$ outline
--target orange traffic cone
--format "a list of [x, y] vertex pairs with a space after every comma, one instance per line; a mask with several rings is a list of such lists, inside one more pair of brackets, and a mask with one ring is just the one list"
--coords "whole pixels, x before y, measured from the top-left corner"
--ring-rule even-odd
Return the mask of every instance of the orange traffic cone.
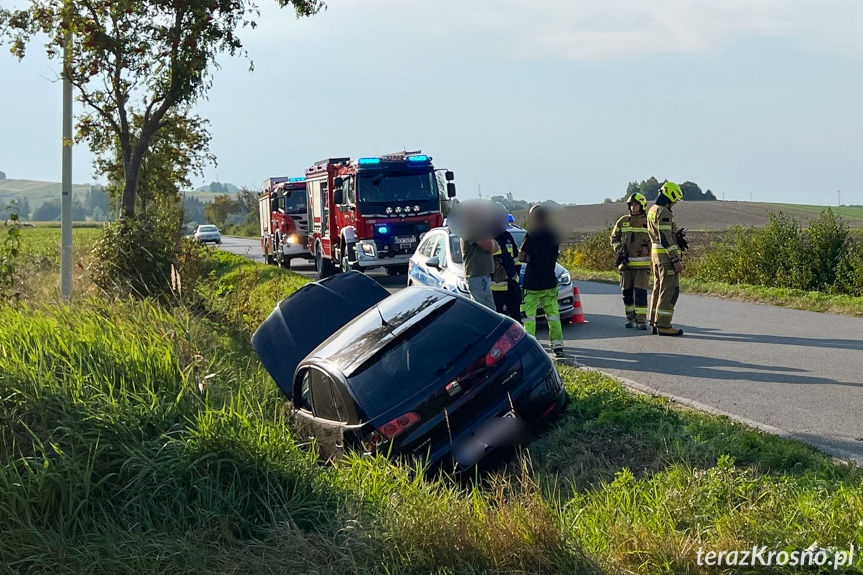
[[574, 307], [572, 321], [573, 324], [579, 324], [588, 323], [585, 317], [581, 303], [579, 290], [577, 286], [573, 286], [573, 297]]

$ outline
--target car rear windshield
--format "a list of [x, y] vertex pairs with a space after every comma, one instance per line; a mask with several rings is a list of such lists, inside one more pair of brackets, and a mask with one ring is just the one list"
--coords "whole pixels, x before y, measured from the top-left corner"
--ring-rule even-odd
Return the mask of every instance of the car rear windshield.
[[212, 225], [207, 225], [209, 226], [201, 226], [200, 229], [201, 232], [216, 232], [218, 231], [217, 227]]
[[[470, 302], [458, 298], [455, 303], [443, 313], [432, 316], [429, 320], [420, 323], [386, 348], [371, 358], [350, 376], [349, 383], [369, 418], [373, 418], [401, 404], [439, 378], [459, 355], [489, 335], [501, 321], [500, 317], [490, 313]], [[447, 384], [441, 380], [441, 386]]]

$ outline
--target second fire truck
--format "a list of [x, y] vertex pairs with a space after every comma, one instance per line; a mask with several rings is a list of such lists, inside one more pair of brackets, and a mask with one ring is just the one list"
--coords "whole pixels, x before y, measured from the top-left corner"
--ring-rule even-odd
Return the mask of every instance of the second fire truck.
[[293, 258], [312, 259], [305, 242], [308, 234], [306, 185], [304, 178], [277, 177], [265, 179], [262, 193], [259, 197], [259, 221], [262, 252], [267, 263], [289, 268]]
[[[384, 267], [389, 274], [406, 273], [409, 260], [422, 236], [431, 229], [442, 225], [441, 191], [436, 172], [430, 157], [419, 152], [401, 152], [378, 157], [364, 158], [352, 162], [349, 158], [333, 158], [322, 160], [306, 170], [309, 227], [308, 248], [314, 259], [319, 277], [323, 278], [339, 271]], [[456, 194], [452, 171], [445, 173], [447, 198], [452, 198]]]

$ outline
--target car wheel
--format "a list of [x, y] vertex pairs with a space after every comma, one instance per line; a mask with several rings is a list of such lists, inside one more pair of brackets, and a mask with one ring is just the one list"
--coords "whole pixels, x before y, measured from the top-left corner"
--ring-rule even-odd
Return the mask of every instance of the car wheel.
[[285, 269], [290, 269], [291, 267], [291, 259], [293, 258], [285, 257], [283, 255], [282, 266]]

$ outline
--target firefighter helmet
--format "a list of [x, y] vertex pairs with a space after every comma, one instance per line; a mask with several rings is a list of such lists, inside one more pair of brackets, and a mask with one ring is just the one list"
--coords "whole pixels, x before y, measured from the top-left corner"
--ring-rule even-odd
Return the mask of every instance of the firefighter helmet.
[[675, 183], [671, 182], [665, 182], [660, 189], [660, 193], [668, 198], [672, 202], [677, 202], [683, 200], [683, 192], [680, 187], [680, 186]]
[[631, 204], [637, 202], [641, 204], [643, 210], [646, 210], [646, 206], [647, 202], [646, 197], [639, 193], [633, 193], [627, 198], [626, 203]]

